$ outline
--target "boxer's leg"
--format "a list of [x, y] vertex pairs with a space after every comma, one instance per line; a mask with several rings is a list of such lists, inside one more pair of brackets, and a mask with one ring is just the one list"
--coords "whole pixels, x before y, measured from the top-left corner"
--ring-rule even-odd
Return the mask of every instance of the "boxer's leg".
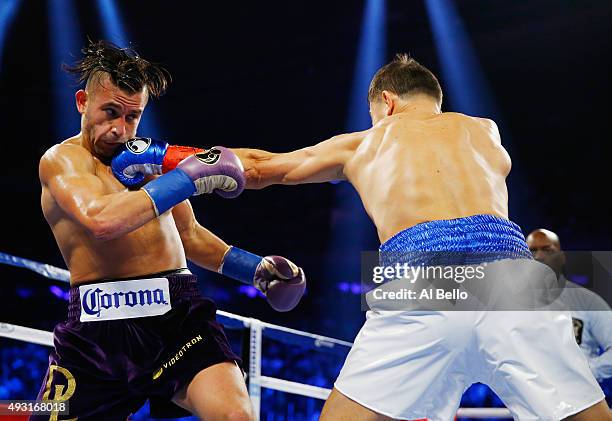
[[324, 406], [321, 414], [320, 421], [384, 421], [393, 420], [393, 419], [375, 412], [363, 406], [343, 395], [334, 388], [331, 393]]
[[[174, 313], [168, 316], [159, 327], [160, 331], [167, 332], [166, 357], [160, 360], [160, 372], [153, 381], [153, 390], [164, 397], [169, 387], [173, 391], [166, 399], [196, 415], [202, 420], [226, 420], [245, 421], [254, 419], [254, 412], [248, 394], [244, 377], [238, 365], [239, 357], [233, 352], [222, 327], [216, 319], [216, 306], [211, 300], [202, 297], [184, 298], [177, 298], [173, 304]], [[174, 338], [171, 331], [180, 325], [180, 331]]]
[[571, 421], [588, 421], [595, 420], [608, 421], [612, 421], [612, 413], [605, 400], [600, 402], [575, 415], [569, 417], [564, 420]]
[[30, 420], [76, 420], [83, 421], [94, 420], [123, 421], [132, 413], [136, 412], [146, 401], [146, 397], [131, 392], [120, 375], [121, 369], [111, 362], [116, 355], [108, 355], [106, 348], [95, 343], [92, 338], [101, 338], [100, 331], [112, 331], [117, 338], [125, 337], [116, 323], [110, 328], [109, 322], [99, 322], [83, 323], [74, 320], [60, 323], [54, 329], [54, 347], [49, 358], [49, 365], [36, 400], [68, 402], [68, 415], [57, 414], [32, 416]]
[[471, 332], [473, 328], [471, 312], [403, 311], [370, 311], [367, 315], [367, 320], [357, 337], [334, 386], [335, 390], [329, 397], [322, 414], [324, 420], [348, 419], [365, 420], [413, 420], [427, 418], [433, 421], [450, 421], [454, 418], [462, 393], [472, 382], [467, 356], [473, 351], [470, 346], [473, 342]]
[[596, 416], [605, 412], [604, 394], [590, 371], [587, 360], [575, 341], [569, 312], [553, 311], [494, 311], [481, 313], [476, 328], [481, 351], [480, 363], [489, 377], [480, 380], [490, 385], [517, 419], [557, 420], [561, 419], [584, 420], [610, 420], [609, 413], [600, 417]]
[[195, 414], [201, 419], [209, 421], [217, 420], [250, 421], [254, 420], [254, 412], [248, 394], [242, 373], [234, 362], [224, 362], [209, 367], [202, 370], [193, 378], [191, 382], [174, 396], [173, 402]]

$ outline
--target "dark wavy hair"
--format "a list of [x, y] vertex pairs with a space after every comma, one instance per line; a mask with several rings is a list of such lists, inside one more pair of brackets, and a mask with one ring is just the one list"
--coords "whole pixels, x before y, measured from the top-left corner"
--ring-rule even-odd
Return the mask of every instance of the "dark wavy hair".
[[83, 57], [72, 66], [64, 65], [64, 70], [77, 76], [78, 84], [85, 83], [88, 87], [93, 80], [99, 81], [102, 74], [108, 74], [113, 84], [129, 94], [139, 92], [146, 86], [148, 94], [157, 97], [162, 96], [171, 80], [170, 73], [164, 68], [148, 61], [139, 56], [136, 51], [130, 48], [122, 48], [110, 42], [102, 40], [96, 42], [90, 41], [88, 45], [82, 49]]
[[372, 80], [369, 88], [368, 97], [369, 102], [377, 101], [383, 90], [387, 90], [396, 94], [401, 97], [413, 94], [425, 94], [437, 100], [440, 105], [442, 102], [442, 90], [438, 81], [432, 72], [412, 58], [407, 54], [397, 54], [392, 62], [387, 64], [377, 71]]

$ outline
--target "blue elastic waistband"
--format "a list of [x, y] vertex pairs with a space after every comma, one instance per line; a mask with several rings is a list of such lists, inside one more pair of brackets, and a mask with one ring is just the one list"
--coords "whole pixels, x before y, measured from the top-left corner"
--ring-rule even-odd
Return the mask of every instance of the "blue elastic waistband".
[[509, 220], [491, 215], [476, 215], [467, 217], [449, 220], [439, 220], [422, 223], [401, 231], [382, 244], [379, 249], [381, 264], [388, 265], [401, 262], [406, 262], [412, 265], [475, 264], [483, 262], [504, 259], [531, 259], [532, 257], [519, 226]]

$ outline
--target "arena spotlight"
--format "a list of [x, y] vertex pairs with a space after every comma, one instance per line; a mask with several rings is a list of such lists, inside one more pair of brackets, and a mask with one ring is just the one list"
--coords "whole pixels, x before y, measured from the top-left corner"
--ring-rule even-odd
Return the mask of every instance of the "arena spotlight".
[[54, 141], [60, 141], [79, 132], [80, 122], [79, 116], [75, 111], [74, 80], [62, 70], [62, 64], [71, 63], [79, 56], [81, 34], [78, 23], [74, 0], [54, 0], [47, 2], [48, 7], [49, 29], [52, 36], [48, 36], [49, 42], [51, 65], [51, 87], [54, 106]]
[[[104, 39], [124, 48], [132, 46], [132, 47], [138, 47], [132, 44], [130, 37], [126, 30], [121, 17], [120, 11], [115, 0], [97, 0], [97, 5], [100, 21], [102, 25], [102, 31]], [[149, 101], [138, 128], [138, 134], [147, 137], [160, 138], [160, 133], [157, 126], [153, 101]]]
[[386, 52], [386, 33], [385, 28], [386, 6], [385, 0], [367, 0], [362, 23], [351, 92], [346, 127], [347, 131], [358, 131], [367, 129], [371, 124], [367, 100], [367, 94], [370, 81], [375, 73], [384, 63]]
[[0, 4], [0, 68], [1, 70], [3, 49], [6, 36], [7, 36], [8, 30], [18, 8], [20, 0], [3, 0]]
[[476, 54], [465, 29], [461, 18], [452, 0], [426, 0], [426, 6], [441, 67], [441, 73], [445, 89], [448, 93], [448, 101], [453, 110], [471, 115], [496, 119], [498, 113], [492, 96], [488, 88], [486, 78], [478, 61]]
[[117, 6], [114, 0], [97, 0], [97, 5], [102, 26], [103, 38], [121, 47], [129, 47], [129, 39], [123, 26], [119, 11], [118, 11]]
[[[339, 290], [349, 295], [354, 295], [354, 285], [360, 285], [361, 251], [376, 249], [378, 241], [374, 227], [367, 215], [356, 190], [346, 182], [336, 185], [334, 215], [339, 216], [333, 220], [332, 237], [328, 252], [333, 256], [339, 256], [342, 264], [337, 264], [338, 260], [334, 259], [327, 272], [335, 280], [341, 280]], [[385, 28], [386, 4], [385, 0], [366, 0], [355, 64], [346, 122], [346, 131], [361, 131], [371, 126], [367, 96], [370, 80], [375, 73], [384, 63], [386, 52]], [[349, 335], [360, 321], [354, 319], [354, 313], [349, 311], [340, 313], [339, 325], [345, 326], [342, 335]]]

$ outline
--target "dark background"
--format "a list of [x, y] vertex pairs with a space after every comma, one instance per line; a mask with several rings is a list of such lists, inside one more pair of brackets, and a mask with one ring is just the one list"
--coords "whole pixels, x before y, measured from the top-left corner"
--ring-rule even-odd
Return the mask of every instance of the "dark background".
[[[346, 131], [365, 1], [209, 2], [115, 1], [127, 38], [144, 58], [165, 65], [175, 80], [165, 96], [149, 104], [143, 120], [154, 125], [154, 133], [145, 132], [143, 123], [139, 135], [160, 137], [170, 143], [205, 147], [216, 145], [253, 147], [281, 152], [303, 147]], [[566, 250], [611, 250], [612, 244], [609, 149], [610, 135], [610, 68], [612, 4], [609, 0], [528, 0], [520, 1], [456, 0], [455, 4], [495, 103], [504, 145], [513, 157], [513, 170], [509, 178], [510, 216], [526, 233], [541, 226], [558, 232]], [[5, 33], [0, 50], [0, 119], [2, 131], [0, 177], [0, 218], [3, 222], [0, 238], [0, 251], [60, 266], [64, 264], [40, 209], [40, 188], [37, 171], [39, 159], [48, 147], [79, 132], [79, 118], [74, 105], [64, 99], [78, 88], [70, 78], [57, 72], [63, 62], [74, 62], [86, 40], [104, 38], [104, 23], [95, 1], [21, 0], [13, 18], [0, 24]], [[192, 199], [198, 221], [228, 242], [262, 255], [284, 254], [305, 268], [310, 288], [298, 308], [290, 313], [274, 313], [263, 299], [247, 297], [237, 282], [192, 268], [201, 275], [201, 289], [216, 300], [220, 309], [278, 324], [352, 341], [362, 322], [357, 274], [359, 254], [337, 246], [352, 225], [358, 231], [364, 215], [350, 214], [340, 202], [351, 199], [351, 190], [331, 183], [248, 191], [235, 200], [224, 200], [214, 195]], [[48, 330], [65, 317], [67, 284], [48, 280], [25, 269], [0, 266], [0, 321]], [[446, 73], [439, 60], [424, 1], [389, 0], [386, 7], [386, 62], [397, 52], [408, 52], [440, 77]], [[330, 388], [344, 358], [329, 359], [320, 352], [266, 343], [262, 373]], [[33, 398], [46, 366], [47, 348], [3, 339], [0, 344], [0, 398]], [[315, 405], [297, 412], [316, 415], [322, 403], [264, 390], [264, 413], [282, 414], [294, 405]], [[484, 386], [477, 383], [463, 397], [462, 406], [502, 406], [501, 401]], [[52, 26], [54, 13], [64, 15], [63, 4], [75, 6], [74, 16]], [[455, 99], [446, 88], [444, 111], [465, 111], [452, 108]], [[572, 263], [578, 278], [586, 280], [585, 263]], [[228, 332], [234, 347], [239, 348], [239, 332]], [[302, 420], [295, 413], [286, 419]], [[362, 105], [367, 109], [365, 90]]]
[[[153, 103], [143, 119], [155, 117], [159, 136], [172, 144], [247, 146], [282, 152], [309, 145], [344, 131], [364, 6], [363, 2], [118, 2], [125, 30], [141, 55], [168, 68], [175, 79], [166, 95]], [[612, 3], [606, 0], [493, 2], [482, 0], [455, 1], [504, 121], [502, 139], [516, 162], [509, 183], [511, 217], [527, 232], [541, 226], [558, 232], [566, 249], [609, 250], [612, 245], [609, 154], [610, 30]], [[198, 221], [229, 242], [259, 254], [281, 254], [303, 265], [310, 279], [308, 294], [297, 310], [289, 314], [274, 313], [262, 299], [253, 300], [239, 293], [236, 282], [205, 274], [202, 289], [218, 300], [221, 309], [351, 341], [362, 322], [358, 294], [341, 291], [338, 284], [360, 280], [342, 279], [341, 270], [330, 272], [330, 267], [343, 264], [344, 258], [327, 253], [335, 227], [344, 216], [335, 205], [336, 185], [326, 184], [248, 191], [233, 201], [211, 196], [192, 199]], [[39, 206], [38, 160], [47, 148], [63, 139], [58, 136], [78, 133], [77, 109], [57, 107], [54, 94], [71, 86], [69, 76], [59, 81], [53, 76], [61, 64], [50, 51], [51, 36], [46, 2], [22, 2], [6, 33], [0, 69], [0, 110], [3, 157], [0, 186], [4, 198], [0, 211], [3, 224], [0, 251], [62, 266], [62, 260]], [[387, 60], [396, 52], [408, 52], [438, 75], [441, 71], [424, 4], [420, 1], [388, 1], [387, 6]], [[50, 284], [43, 279], [22, 270], [3, 268], [1, 319], [25, 325], [29, 317], [54, 323], [62, 318], [66, 305], [48, 293], [35, 295], [39, 301], [15, 300], [18, 287]], [[102, 37], [101, 19], [93, 2], [75, 2], [80, 38], [75, 45]], [[78, 57], [78, 49], [64, 52], [72, 55]], [[367, 107], [365, 91], [362, 106]]]

